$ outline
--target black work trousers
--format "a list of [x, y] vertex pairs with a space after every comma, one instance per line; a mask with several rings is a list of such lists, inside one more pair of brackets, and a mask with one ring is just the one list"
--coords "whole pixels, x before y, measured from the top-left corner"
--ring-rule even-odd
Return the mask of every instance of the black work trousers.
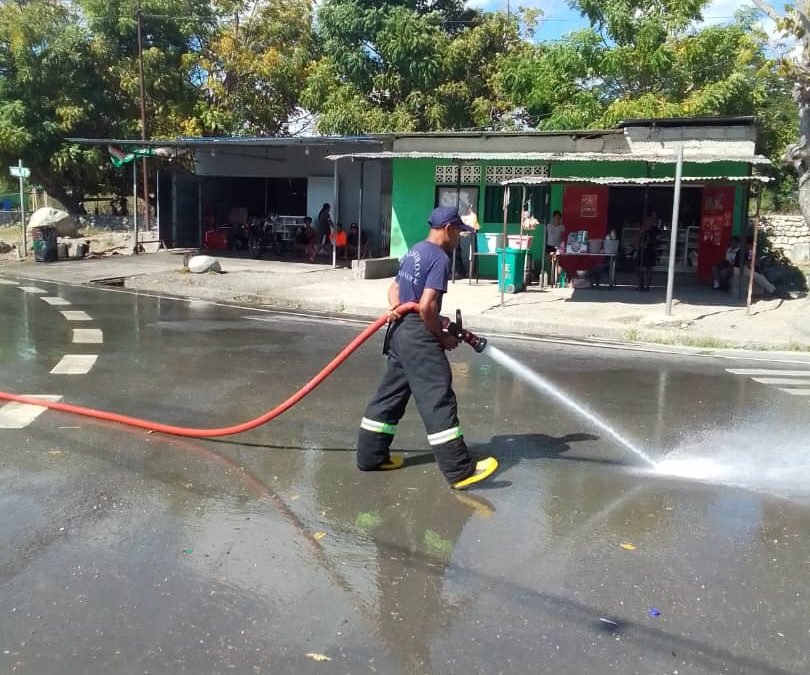
[[452, 374], [445, 351], [437, 339], [426, 327], [418, 315], [408, 314], [391, 328], [388, 346], [388, 368], [375, 395], [367, 407], [358, 436], [357, 466], [362, 470], [376, 470], [387, 460], [398, 422], [403, 416], [412, 392], [426, 429], [428, 440], [440, 470], [450, 484], [468, 478], [475, 470], [475, 463], [464, 441], [457, 414], [457, 402], [452, 386]]

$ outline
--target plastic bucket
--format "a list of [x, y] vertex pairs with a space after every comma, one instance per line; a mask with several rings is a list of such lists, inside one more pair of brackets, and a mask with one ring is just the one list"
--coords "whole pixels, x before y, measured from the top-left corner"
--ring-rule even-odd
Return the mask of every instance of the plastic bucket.
[[496, 250], [503, 247], [503, 235], [495, 233], [477, 233], [477, 249], [479, 253], [496, 253]]
[[508, 247], [513, 249], [526, 250], [530, 248], [532, 244], [533, 236], [531, 235], [507, 235]]

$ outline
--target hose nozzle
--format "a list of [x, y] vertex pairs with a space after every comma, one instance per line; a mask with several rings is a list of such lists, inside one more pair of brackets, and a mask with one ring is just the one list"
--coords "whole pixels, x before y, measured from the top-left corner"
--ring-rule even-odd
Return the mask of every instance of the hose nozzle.
[[451, 321], [446, 317], [442, 317], [442, 329], [455, 336], [472, 347], [478, 353], [483, 352], [487, 345], [487, 339], [483, 337], [478, 336], [470, 331], [463, 328], [461, 310], [456, 309], [456, 322]]

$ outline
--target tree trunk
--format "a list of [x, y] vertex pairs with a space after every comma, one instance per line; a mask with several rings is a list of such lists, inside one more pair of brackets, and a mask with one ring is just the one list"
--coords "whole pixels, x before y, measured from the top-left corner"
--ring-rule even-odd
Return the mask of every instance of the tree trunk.
[[799, 107], [799, 123], [800, 139], [798, 143], [788, 146], [785, 155], [785, 159], [793, 164], [795, 170], [799, 176], [798, 189], [799, 208], [807, 224], [810, 224], [810, 149], [807, 144], [810, 139], [810, 70], [810, 47], [807, 36], [804, 40], [802, 64], [799, 68], [798, 77], [794, 92], [794, 97]]
[[49, 195], [59, 201], [69, 213], [76, 215], [86, 215], [86, 211], [82, 202], [82, 197], [78, 195], [68, 194], [64, 189], [60, 183], [46, 179], [45, 178], [42, 182]]
[[[795, 5], [796, 18], [799, 20], [802, 45], [802, 52], [799, 62], [792, 66], [795, 73], [794, 98], [799, 108], [799, 142], [786, 148], [784, 159], [793, 165], [798, 177], [798, 195], [799, 207], [807, 225], [810, 225], [810, 149], [808, 145], [810, 137], [810, 4], [807, 0], [796, 0]], [[752, 0], [755, 5], [775, 21], [779, 22], [782, 18], [767, 0]]]

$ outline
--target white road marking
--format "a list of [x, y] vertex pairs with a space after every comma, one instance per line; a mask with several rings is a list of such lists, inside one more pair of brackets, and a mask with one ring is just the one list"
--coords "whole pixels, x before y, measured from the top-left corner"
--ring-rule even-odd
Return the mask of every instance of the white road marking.
[[67, 306], [72, 304], [65, 299], [58, 296], [43, 296], [41, 299], [50, 305], [55, 306]]
[[[10, 401], [0, 407], [0, 429], [20, 429], [24, 428], [30, 424], [41, 414], [47, 409], [43, 407], [34, 405], [26, 404], [14, 401]], [[62, 396], [52, 395], [26, 394], [29, 396], [50, 401], [57, 401], [61, 400]]]
[[790, 378], [791, 377], [781, 378], [758, 378], [754, 377], [753, 381], [763, 384], [770, 385], [779, 385], [802, 386], [810, 386], [810, 379]]
[[99, 344], [103, 343], [103, 334], [101, 329], [73, 329], [73, 343], [88, 344]]
[[92, 321], [92, 317], [85, 312], [78, 310], [65, 310], [60, 313], [69, 321]]
[[795, 396], [810, 396], [810, 388], [806, 389], [789, 389], [783, 388], [779, 390], [781, 391]]
[[65, 374], [69, 375], [82, 374], [89, 372], [95, 363], [98, 357], [97, 355], [90, 355], [72, 354], [70, 355], [65, 355], [55, 367], [51, 370], [51, 374]]
[[810, 377], [810, 370], [792, 370], [770, 369], [726, 369], [729, 373], [737, 375], [758, 376], [770, 376], [793, 377]]
[[34, 286], [19, 286], [18, 288], [23, 291], [27, 293], [38, 294], [42, 294], [47, 293], [47, 291], [38, 287]]

